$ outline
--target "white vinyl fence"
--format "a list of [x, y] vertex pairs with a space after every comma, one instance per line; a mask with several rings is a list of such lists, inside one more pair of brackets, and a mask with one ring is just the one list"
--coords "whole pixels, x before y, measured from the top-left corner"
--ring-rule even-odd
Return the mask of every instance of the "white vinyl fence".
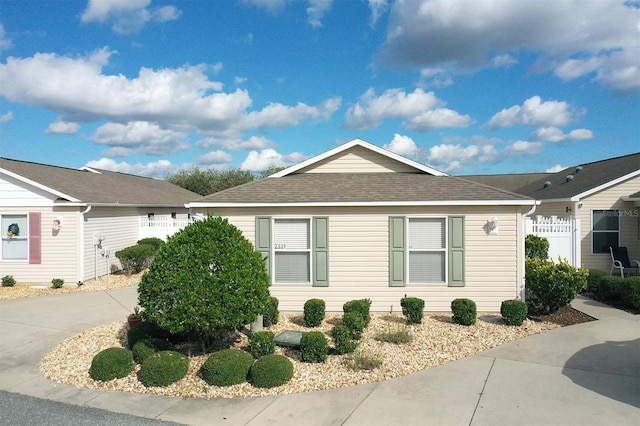
[[139, 239], [156, 237], [166, 241], [167, 237], [171, 236], [193, 222], [193, 219], [174, 219], [169, 217], [153, 218], [141, 217], [139, 227]]
[[525, 220], [525, 229], [526, 235], [532, 234], [546, 238], [549, 242], [549, 258], [554, 261], [558, 261], [559, 257], [565, 258], [573, 267], [580, 267], [581, 263], [580, 236], [580, 219], [575, 217], [539, 216], [527, 217]]

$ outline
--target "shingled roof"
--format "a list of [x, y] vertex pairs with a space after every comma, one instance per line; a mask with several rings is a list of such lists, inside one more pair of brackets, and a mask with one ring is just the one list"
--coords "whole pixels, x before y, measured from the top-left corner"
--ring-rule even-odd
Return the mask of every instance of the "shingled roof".
[[44, 190], [54, 194], [59, 198], [58, 202], [70, 202], [92, 204], [117, 204], [122, 205], [182, 207], [191, 200], [198, 199], [200, 195], [172, 184], [166, 181], [99, 169], [91, 168], [85, 168], [81, 170], [3, 158], [0, 158], [0, 172], [4, 172], [14, 178], [30, 184], [34, 184]]
[[193, 207], [268, 205], [331, 205], [396, 204], [401, 205], [440, 204], [533, 204], [533, 200], [524, 196], [459, 178], [447, 176], [436, 176], [420, 173], [303, 173], [262, 179], [212, 194], [189, 204]]

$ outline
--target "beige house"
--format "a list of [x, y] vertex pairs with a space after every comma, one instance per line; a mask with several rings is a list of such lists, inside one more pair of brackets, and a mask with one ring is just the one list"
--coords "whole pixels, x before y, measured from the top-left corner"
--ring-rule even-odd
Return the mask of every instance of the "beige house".
[[0, 158], [0, 224], [1, 228], [0, 265], [0, 277], [11, 274], [18, 282], [39, 283], [50, 283], [53, 278], [63, 278], [66, 284], [73, 284], [104, 275], [120, 267], [114, 252], [137, 243], [140, 238], [154, 236], [162, 238], [189, 221], [185, 203], [198, 197], [195, 193], [175, 186], [165, 181], [96, 169], [84, 168], [80, 170]]
[[400, 298], [406, 295], [424, 298], [426, 311], [449, 311], [452, 299], [464, 297], [474, 300], [480, 311], [498, 311], [502, 300], [521, 298], [524, 282], [524, 217], [535, 205], [535, 199], [457, 177], [453, 177], [360, 140], [355, 140], [266, 178], [210, 195], [187, 204], [194, 214], [222, 216], [229, 219], [265, 256], [272, 281], [271, 293], [279, 299], [281, 311], [300, 311], [307, 299], [320, 298], [326, 302], [328, 311], [340, 311], [347, 300], [370, 297], [373, 311], [400, 311]]
[[600, 269], [609, 271], [611, 266], [610, 246], [626, 246], [632, 259], [640, 259], [640, 153], [628, 155], [570, 167], [556, 173], [521, 175], [495, 175], [463, 176], [467, 179], [512, 191], [537, 200], [541, 203], [533, 214], [533, 218], [553, 218], [558, 224], [562, 221], [575, 225], [573, 231], [577, 237], [573, 251], [578, 253], [577, 266]]

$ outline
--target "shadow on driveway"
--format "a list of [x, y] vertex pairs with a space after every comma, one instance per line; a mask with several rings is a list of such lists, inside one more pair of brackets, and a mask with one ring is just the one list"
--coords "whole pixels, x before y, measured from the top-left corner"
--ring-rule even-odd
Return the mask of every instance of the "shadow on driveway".
[[587, 347], [577, 352], [567, 360], [563, 368], [563, 375], [569, 378], [576, 384], [606, 397], [640, 408], [640, 339], [626, 341], [611, 341]]

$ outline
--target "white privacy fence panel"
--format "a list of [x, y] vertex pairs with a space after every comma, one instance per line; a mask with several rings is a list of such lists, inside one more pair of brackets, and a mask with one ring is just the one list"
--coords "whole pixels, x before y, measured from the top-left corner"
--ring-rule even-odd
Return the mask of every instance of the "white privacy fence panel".
[[575, 217], [539, 216], [527, 217], [525, 220], [525, 228], [526, 234], [533, 234], [545, 238], [549, 241], [549, 258], [554, 261], [557, 261], [559, 257], [565, 258], [573, 267], [581, 267], [580, 234], [580, 219]]
[[171, 236], [193, 222], [193, 219], [176, 219], [164, 217], [154, 218], [140, 217], [139, 235], [139, 239], [148, 238], [153, 238], [153, 237], [162, 239], [166, 241], [167, 237]]

